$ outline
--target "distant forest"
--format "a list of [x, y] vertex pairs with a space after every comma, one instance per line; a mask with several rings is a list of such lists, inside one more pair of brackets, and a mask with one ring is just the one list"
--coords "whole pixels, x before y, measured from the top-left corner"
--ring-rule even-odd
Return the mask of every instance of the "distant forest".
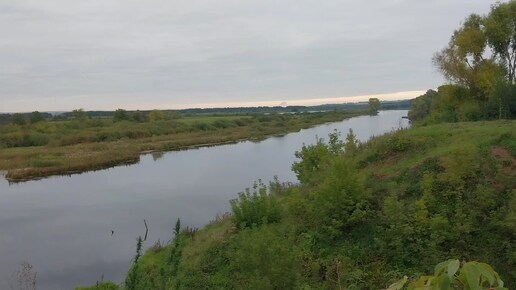
[[[203, 114], [208, 115], [248, 114], [263, 113], [291, 113], [317, 111], [346, 110], [356, 110], [368, 109], [369, 105], [367, 101], [357, 103], [329, 104], [313, 106], [280, 106], [238, 107], [216, 108], [195, 108], [176, 110], [161, 110], [166, 115], [182, 116]], [[45, 120], [49, 121], [53, 120], [58, 121], [72, 119], [76, 117], [78, 110], [71, 112], [62, 112], [58, 113], [42, 112], [35, 111], [30, 113], [6, 113], [0, 114], [0, 125], [9, 124], [16, 124], [21, 125], [39, 122]], [[117, 112], [122, 112], [126, 113], [136, 121], [146, 118], [153, 110], [146, 110], [126, 111], [121, 108], [116, 111], [83, 111], [88, 118], [112, 118], [116, 116]], [[385, 101], [381, 102], [381, 110], [410, 109], [413, 100], [401, 100], [399, 101]]]

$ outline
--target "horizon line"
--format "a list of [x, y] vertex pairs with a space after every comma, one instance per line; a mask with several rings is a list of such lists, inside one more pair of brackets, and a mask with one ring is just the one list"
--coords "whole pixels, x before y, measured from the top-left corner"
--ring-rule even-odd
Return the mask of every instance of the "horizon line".
[[369, 98], [377, 98], [381, 101], [399, 101], [416, 98], [417, 97], [424, 94], [427, 90], [415, 90], [413, 91], [408, 91], [389, 93], [375, 94], [341, 97], [316, 98], [308, 99], [282, 100], [267, 101], [245, 102], [225, 102], [205, 103], [187, 104], [181, 105], [175, 104], [175, 108], [171, 109], [191, 109], [227, 108], [250, 107], [255, 107], [266, 106], [270, 107], [277, 106], [314, 106], [332, 104], [355, 103], [365, 102], [369, 100]]
[[[265, 101], [231, 102], [194, 103], [181, 104], [175, 103], [143, 104], [138, 104], [115, 108], [115, 106], [110, 108], [106, 107], [94, 109], [82, 107], [71, 109], [42, 110], [39, 112], [69, 112], [75, 109], [82, 109], [85, 111], [113, 111], [118, 109], [122, 109], [130, 111], [140, 110], [144, 111], [157, 109], [162, 110], [173, 110], [196, 109], [231, 108], [266, 107], [273, 107], [280, 106], [284, 107], [291, 106], [313, 106], [334, 104], [355, 103], [365, 102], [372, 98], [377, 98], [381, 101], [399, 101], [412, 99], [424, 94], [428, 90], [414, 90], [412, 91], [406, 91], [390, 93], [361, 95], [355, 96], [318, 98], [306, 99], [283, 100]], [[2, 111], [1, 114], [24, 113], [35, 112], [33, 111]]]

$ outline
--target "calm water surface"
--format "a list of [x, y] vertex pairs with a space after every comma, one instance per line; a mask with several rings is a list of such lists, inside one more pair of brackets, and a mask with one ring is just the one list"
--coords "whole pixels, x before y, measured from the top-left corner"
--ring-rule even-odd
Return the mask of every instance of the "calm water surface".
[[28, 261], [38, 274], [38, 290], [71, 289], [83, 285], [91, 285], [102, 278], [119, 282], [124, 279], [135, 250], [136, 237], [145, 233], [144, 218], [150, 228], [146, 246], [152, 245], [156, 240], [166, 241], [170, 239], [175, 220], [180, 217], [184, 226], [202, 227], [218, 213], [230, 210], [229, 201], [259, 178], [267, 182], [277, 175], [282, 182], [288, 181], [295, 182], [297, 177], [290, 171], [291, 165], [295, 160], [294, 152], [300, 149], [303, 143], [315, 143], [316, 136], [325, 137], [335, 129], [341, 131], [344, 137], [349, 128], [353, 129], [358, 138], [363, 141], [392, 130], [408, 126], [407, 120], [402, 118], [408, 111], [385, 111], [374, 117], [364, 116], [340, 122], [324, 125], [279, 137], [274, 137], [258, 143], [244, 142], [237, 144], [166, 153], [161, 156], [143, 155], [139, 164], [70, 176], [61, 176], [11, 185], [5, 180], [0, 178], [0, 289], [10, 289], [10, 284], [16, 285], [15, 272], [23, 261]]

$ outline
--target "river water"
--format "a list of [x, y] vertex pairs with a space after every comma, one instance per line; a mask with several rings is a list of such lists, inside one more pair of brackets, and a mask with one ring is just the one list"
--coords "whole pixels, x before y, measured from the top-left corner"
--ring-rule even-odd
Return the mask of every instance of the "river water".
[[183, 226], [202, 227], [219, 213], [230, 211], [229, 201], [259, 178], [267, 182], [277, 175], [281, 182], [296, 182], [296, 178], [290, 169], [295, 159], [294, 154], [302, 145], [314, 143], [317, 136], [324, 138], [336, 128], [344, 138], [349, 128], [353, 129], [359, 140], [363, 141], [386, 132], [408, 126], [408, 121], [402, 118], [408, 111], [383, 111], [377, 116], [362, 116], [340, 122], [322, 125], [283, 136], [270, 138], [261, 142], [248, 142], [182, 151], [143, 155], [138, 164], [69, 176], [58, 176], [45, 179], [10, 185], [5, 179], [0, 179], [0, 289], [17, 289], [17, 271], [21, 269], [20, 264], [25, 261], [33, 265], [33, 272], [37, 272], [37, 290], [73, 289], [78, 286], [91, 285], [102, 279], [120, 282], [124, 279], [134, 254], [137, 236], [145, 234], [144, 218], [148, 224], [149, 232], [146, 246], [150, 246], [159, 239], [165, 242], [170, 239], [175, 221], [180, 216]]

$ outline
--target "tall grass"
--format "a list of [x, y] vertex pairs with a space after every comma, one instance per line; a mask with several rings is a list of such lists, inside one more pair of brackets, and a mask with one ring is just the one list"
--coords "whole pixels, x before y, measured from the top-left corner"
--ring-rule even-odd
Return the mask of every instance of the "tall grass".
[[360, 111], [344, 112], [332, 112], [283, 115], [278, 114], [245, 116], [210, 116], [188, 117], [182, 119], [162, 120], [147, 123], [126, 121], [115, 122], [103, 119], [45, 122], [29, 125], [8, 125], [0, 126], [0, 170], [7, 170], [7, 178], [12, 181], [17, 181], [43, 177], [58, 174], [68, 174], [105, 168], [117, 165], [138, 162], [141, 152], [176, 150], [193, 146], [202, 146], [236, 142], [247, 139], [262, 139], [268, 136], [287, 133], [318, 124], [345, 119], [364, 113]]

